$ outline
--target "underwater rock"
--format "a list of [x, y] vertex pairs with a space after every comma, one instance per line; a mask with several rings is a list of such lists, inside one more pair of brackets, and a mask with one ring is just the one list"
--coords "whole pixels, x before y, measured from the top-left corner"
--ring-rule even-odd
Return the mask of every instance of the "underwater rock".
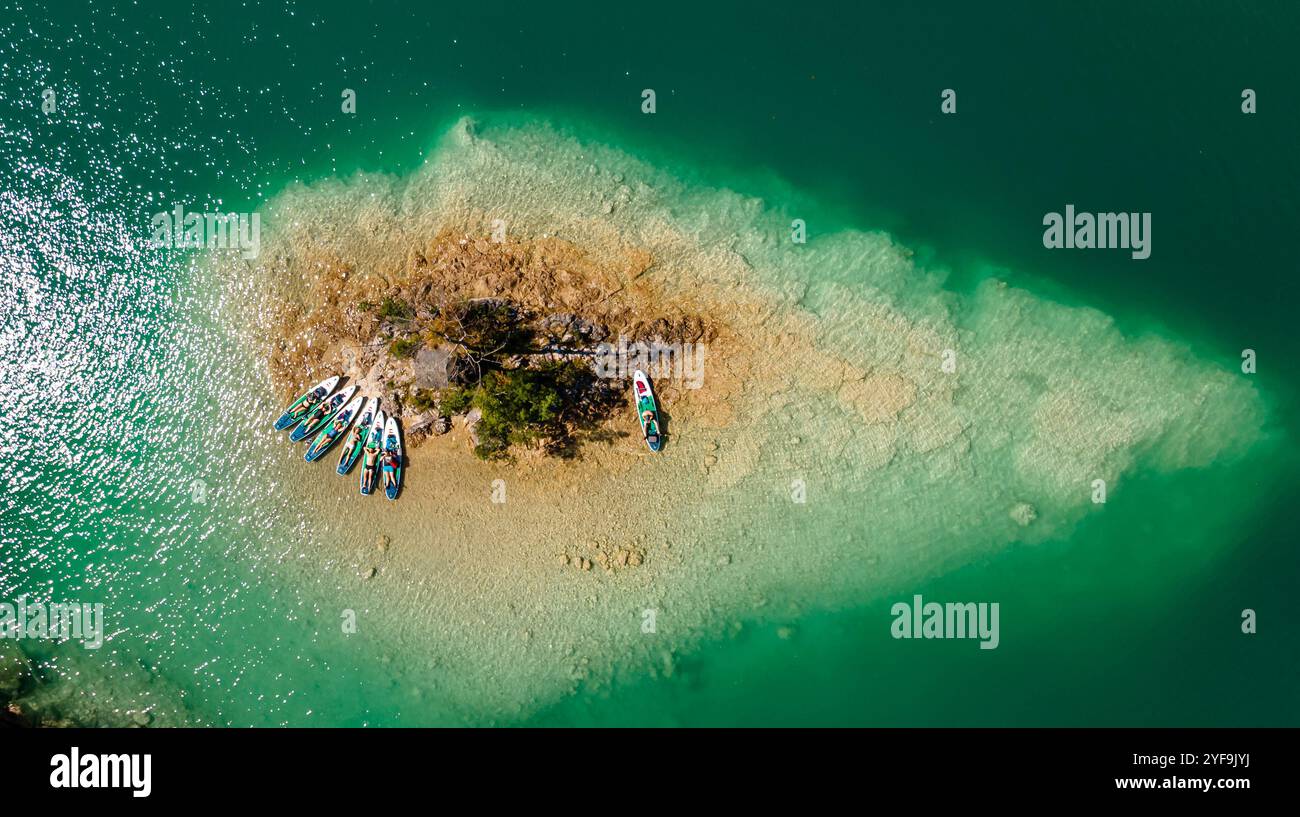
[[0, 709], [0, 728], [29, 728], [34, 725], [27, 717], [20, 705], [13, 703], [5, 707]]
[[1032, 523], [1037, 517], [1037, 512], [1032, 504], [1025, 502], [1021, 502], [1013, 506], [1008, 515], [1021, 526], [1026, 527]]
[[0, 700], [6, 700], [16, 697], [31, 676], [30, 667], [26, 658], [17, 645], [9, 641], [0, 641]]

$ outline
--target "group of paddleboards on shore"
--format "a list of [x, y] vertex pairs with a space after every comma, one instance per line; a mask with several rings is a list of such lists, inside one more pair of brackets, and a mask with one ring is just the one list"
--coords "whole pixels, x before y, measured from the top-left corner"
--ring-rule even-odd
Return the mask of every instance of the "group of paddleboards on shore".
[[[312, 462], [322, 457], [332, 447], [344, 439], [337, 466], [337, 474], [344, 477], [361, 460], [360, 493], [369, 496], [375, 485], [377, 472], [381, 472], [386, 496], [395, 500], [401, 488], [404, 453], [397, 417], [385, 415], [379, 408], [379, 399], [356, 394], [358, 387], [353, 385], [334, 392], [342, 377], [335, 375], [323, 380], [297, 398], [273, 424], [276, 431], [292, 429], [289, 440], [297, 442], [316, 434], [304, 454], [305, 461]], [[657, 404], [648, 377], [637, 369], [633, 375], [633, 395], [645, 442], [651, 451], [659, 451], [663, 443]]]
[[347, 475], [358, 460], [362, 462], [360, 474], [360, 491], [364, 496], [372, 493], [380, 473], [388, 500], [396, 499], [401, 488], [404, 452], [396, 416], [387, 417], [379, 407], [379, 399], [356, 394], [358, 387], [354, 385], [335, 392], [341, 377], [336, 375], [325, 379], [304, 393], [288, 407], [273, 425], [278, 432], [291, 429], [290, 440], [296, 442], [314, 436], [303, 457], [311, 463], [320, 458], [337, 443], [344, 441], [336, 469], [339, 476]]

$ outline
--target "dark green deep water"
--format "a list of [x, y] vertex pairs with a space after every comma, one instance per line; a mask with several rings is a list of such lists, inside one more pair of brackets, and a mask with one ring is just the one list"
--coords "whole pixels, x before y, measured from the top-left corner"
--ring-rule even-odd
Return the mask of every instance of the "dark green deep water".
[[[1234, 368], [1244, 347], [1259, 352], [1258, 385], [1275, 409], [1279, 440], [1250, 465], [1163, 476], [1141, 474], [1067, 541], [1017, 549], [927, 584], [927, 597], [1002, 600], [1002, 646], [983, 653], [967, 642], [894, 643], [887, 635], [889, 601], [802, 618], [790, 639], [760, 627], [686, 657], [672, 682], [626, 677], [600, 694], [579, 695], [533, 719], [537, 724], [1300, 725], [1297, 554], [1291, 509], [1300, 506], [1293, 432], [1300, 412], [1291, 365], [1300, 355], [1295, 329], [1298, 266], [1292, 254], [1300, 209], [1299, 9], [1292, 4], [1247, 2], [924, 4], [683, 5], [630, 12], [618, 5], [432, 4], [416, 10], [348, 3], [250, 4], [250, 9], [179, 3], [50, 8], [5, 0], [0, 15], [0, 194], [25, 190], [28, 163], [56, 167], [98, 189], [98, 207], [148, 213], [147, 195], [245, 210], [294, 180], [414, 167], [449, 121], [474, 111], [506, 111], [556, 122], [672, 168], [688, 179], [767, 197], [798, 190], [812, 237], [846, 226], [888, 230], [964, 289], [996, 265], [1011, 280], [1065, 302], [1097, 305], [1131, 333], [1154, 331], [1183, 339], [1201, 356]], [[1150, 211], [1153, 219], [1152, 257], [1137, 263], [1121, 252], [1046, 251], [1041, 242], [1043, 214], [1069, 204], [1091, 211]], [[38, 112], [42, 87], [67, 91], [69, 118], [51, 125]], [[0, 542], [11, 556], [25, 532], [18, 502], [6, 502]], [[358, 90], [358, 116], [339, 117], [339, 88]], [[1243, 607], [1259, 612], [1259, 633], [1245, 637], [1238, 628]], [[957, 116], [938, 114], [944, 87], [958, 91]], [[1209, 531], [1220, 545], [1207, 554], [1184, 543]], [[1259, 113], [1241, 114], [1241, 89], [1257, 90]], [[641, 89], [657, 90], [657, 114], [640, 113]]]

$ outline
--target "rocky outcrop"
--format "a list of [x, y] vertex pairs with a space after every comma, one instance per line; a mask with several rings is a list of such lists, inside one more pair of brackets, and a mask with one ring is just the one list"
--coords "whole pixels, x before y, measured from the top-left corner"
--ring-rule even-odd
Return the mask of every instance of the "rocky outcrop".
[[479, 445], [479, 440], [476, 431], [476, 425], [480, 422], [482, 415], [480, 410], [476, 408], [470, 411], [465, 417], [465, 427], [468, 434], [473, 445]]
[[[451, 386], [479, 384], [486, 371], [537, 367], [548, 361], [577, 365], [596, 356], [599, 345], [623, 337], [631, 342], [698, 343], [712, 340], [715, 330], [703, 318], [666, 299], [654, 297], [636, 280], [654, 264], [648, 253], [630, 250], [626, 258], [595, 260], [576, 244], [554, 237], [496, 241], [490, 236], [447, 230], [416, 246], [387, 270], [360, 274], [348, 262], [317, 259], [275, 279], [296, 282], [282, 294], [286, 296], [269, 340], [271, 370], [287, 397], [318, 373], [340, 372], [368, 394], [380, 396], [384, 412], [401, 420], [410, 445], [450, 430], [451, 424], [437, 409], [440, 393]], [[595, 428], [612, 407], [605, 393], [611, 384], [588, 378], [570, 382], [562, 400], [583, 409], [566, 413], [565, 427]], [[554, 434], [565, 443], [554, 448], [572, 453], [573, 433]], [[464, 420], [477, 447], [476, 416]]]
[[451, 345], [441, 345], [436, 347], [423, 346], [415, 355], [412, 365], [413, 372], [412, 387], [419, 389], [444, 389], [450, 384], [449, 367], [454, 349]]

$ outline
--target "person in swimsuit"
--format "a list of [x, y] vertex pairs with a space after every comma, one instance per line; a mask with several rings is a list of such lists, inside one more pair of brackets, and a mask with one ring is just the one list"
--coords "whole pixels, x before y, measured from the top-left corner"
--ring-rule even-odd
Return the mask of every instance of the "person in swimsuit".
[[302, 402], [295, 408], [291, 411], [291, 417], [296, 420], [300, 419], [305, 416], [316, 407], [323, 396], [321, 389], [316, 389], [307, 395]]
[[379, 455], [379, 448], [368, 446], [363, 451], [364, 485], [367, 491], [372, 490], [372, 482], [375, 468]]
[[339, 463], [341, 465], [348, 461], [350, 457], [350, 452], [354, 450], [357, 444], [361, 442], [363, 436], [367, 425], [364, 421], [353, 428], [341, 453]]
[[332, 398], [330, 401], [319, 404], [314, 412], [308, 416], [303, 425], [309, 428], [323, 420], [331, 412], [338, 408], [341, 401]]
[[396, 487], [396, 470], [399, 463], [399, 459], [396, 451], [389, 449], [384, 452], [382, 459], [385, 483], [386, 487]]
[[327, 440], [331, 440], [343, 432], [347, 424], [348, 418], [345, 414], [340, 414], [333, 422], [332, 427], [328, 433]]

